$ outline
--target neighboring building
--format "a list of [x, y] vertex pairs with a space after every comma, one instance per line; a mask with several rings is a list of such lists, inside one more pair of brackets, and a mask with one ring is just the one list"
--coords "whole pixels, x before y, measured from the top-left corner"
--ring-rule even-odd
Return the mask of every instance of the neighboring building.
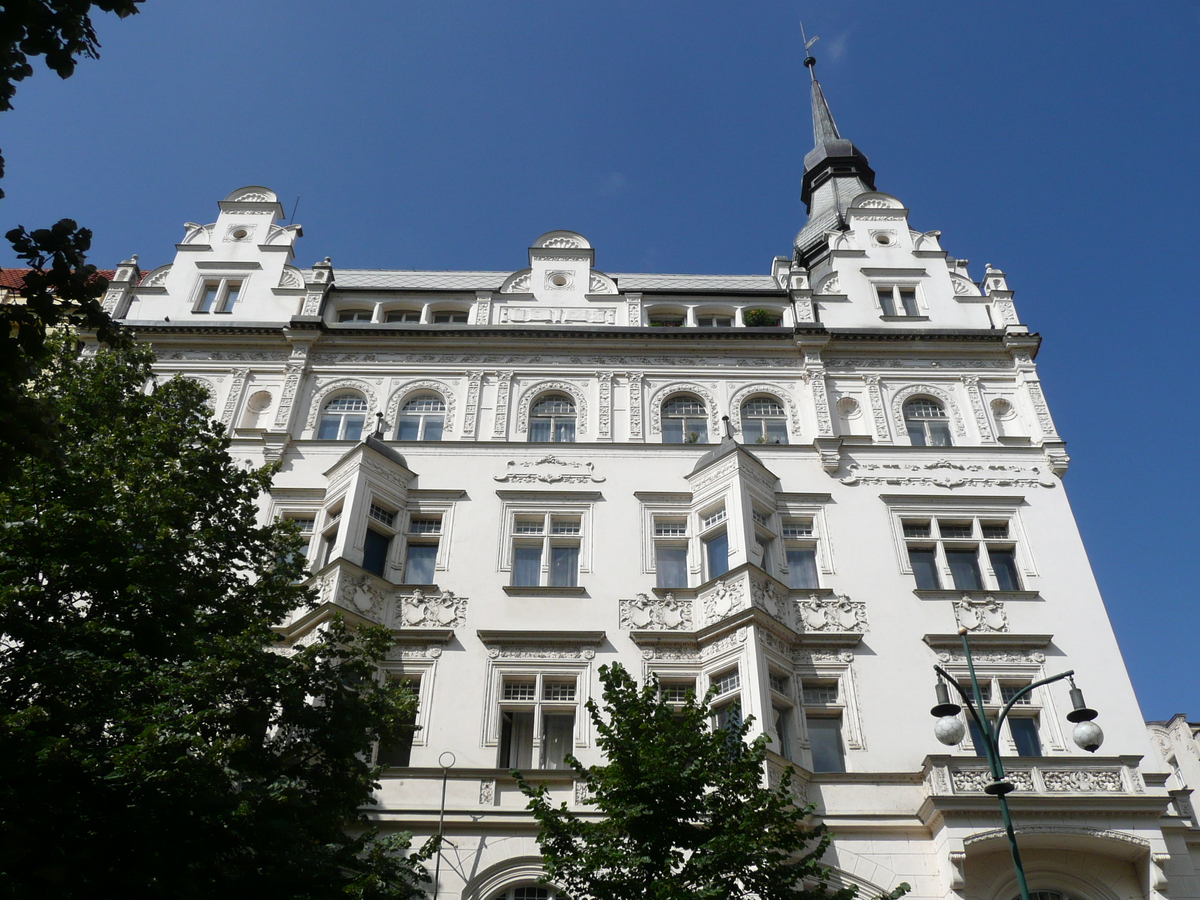
[[805, 159], [801, 197], [809, 213], [789, 255], [774, 258], [766, 275], [606, 274], [584, 237], [562, 230], [540, 236], [512, 272], [335, 269], [328, 259], [305, 270], [291, 264], [300, 226], [277, 224], [283, 212], [271, 190], [249, 186], [223, 199], [215, 225], [188, 224], [173, 262], [142, 277], [132, 261], [117, 269], [105, 305], [156, 347], [161, 371], [205, 382], [239, 459], [283, 462], [263, 517], [292, 517], [307, 536], [318, 603], [280, 627], [289, 640], [304, 643], [334, 610], [391, 626], [397, 638], [385, 672], [412, 684], [421, 701], [413, 737], [379, 752], [388, 764], [375, 815], [381, 826], [429, 834], [438, 827], [443, 762], [450, 763], [440, 898], [541, 898], [535, 827], [507, 770], [521, 767], [570, 804], [581, 800], [563, 755], [599, 761], [584, 703], [598, 691], [597, 666], [618, 661], [642, 677], [657, 674], [669, 699], [715, 688], [718, 718], [749, 714], [772, 737], [771, 778], [794, 762], [799, 790], [837, 834], [828, 861], [867, 897], [907, 880], [915, 898], [1010, 900], [1018, 893], [995, 801], [969, 737], [948, 751], [933, 737], [934, 663], [967, 677], [956, 629], [968, 628], [992, 708], [1021, 686], [1071, 667], [1108, 736], [1097, 756], [1071, 744], [1066, 683], [1035, 690], [1002, 735], [1016, 792], [1010, 796], [1030, 883], [1041, 899], [1200, 898], [1196, 826], [1169, 769], [1156, 760], [1061, 482], [1069, 462], [1037, 378], [1038, 336], [1021, 323], [1003, 272], [988, 266], [978, 284], [941, 246], [939, 233], [913, 231], [902, 201], [877, 190], [865, 156], [838, 133], [816, 80], [812, 83], [815, 148]]

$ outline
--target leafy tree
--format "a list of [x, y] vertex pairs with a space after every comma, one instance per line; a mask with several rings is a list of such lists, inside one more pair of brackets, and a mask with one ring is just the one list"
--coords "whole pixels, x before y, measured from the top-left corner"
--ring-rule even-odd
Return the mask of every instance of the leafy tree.
[[291, 898], [414, 898], [435, 842], [408, 858], [404, 838], [377, 839], [361, 807], [370, 802], [378, 770], [369, 765], [373, 741], [396, 736], [415, 702], [402, 686], [374, 681], [375, 661], [391, 646], [388, 631], [333, 622], [322, 639], [291, 654], [281, 652], [271, 625], [313, 598], [297, 582], [303, 570], [300, 538], [289, 524], [256, 525], [257, 498], [269, 485], [274, 470], [242, 467], [230, 460], [224, 428], [208, 417], [203, 387], [179, 378], [150, 389], [152, 353], [142, 346], [76, 359], [64, 340], [31, 390], [61, 411], [59, 452], [52, 458], [26, 457], [10, 487], [0, 489], [0, 844], [0, 894], [19, 898], [280, 896]]
[[[659, 699], [656, 680], [640, 689], [620, 664], [600, 667], [604, 712], [592, 699], [586, 704], [607, 763], [585, 768], [572, 756], [567, 760], [588, 788], [589, 801], [605, 818], [580, 817], [563, 804], [553, 808], [544, 785], [534, 789], [517, 771], [513, 773], [541, 827], [538, 838], [548, 879], [562, 886], [574, 900], [726, 900], [755, 897], [764, 900], [852, 900], [856, 889], [830, 889], [827, 870], [818, 863], [831, 838], [825, 826], [805, 822], [812, 808], [797, 806], [789, 792], [791, 769], [774, 790], [762, 785], [767, 736], [745, 743], [749, 721], [711, 730], [709, 698], [689, 698], [681, 709]], [[887, 897], [896, 898], [909, 890], [903, 883]]]
[[[34, 269], [25, 278], [23, 302], [0, 304], [0, 484], [8, 479], [18, 458], [28, 453], [49, 454], [57, 432], [53, 410], [29, 394], [27, 385], [47, 359], [45, 344], [47, 330], [64, 325], [96, 330], [101, 341], [113, 342], [118, 333], [99, 304], [108, 283], [83, 261], [93, 234], [66, 217], [47, 229], [28, 231], [19, 225], [5, 234], [17, 255]], [[98, 58], [99, 45], [91, 18], [92, 8], [124, 18], [137, 13], [141, 0], [6, 0], [0, 7], [0, 112], [11, 110], [17, 83], [33, 75], [32, 61], [40, 56], [47, 67], [64, 79], [71, 76], [80, 57]], [[0, 155], [0, 179], [4, 173], [4, 159]]]

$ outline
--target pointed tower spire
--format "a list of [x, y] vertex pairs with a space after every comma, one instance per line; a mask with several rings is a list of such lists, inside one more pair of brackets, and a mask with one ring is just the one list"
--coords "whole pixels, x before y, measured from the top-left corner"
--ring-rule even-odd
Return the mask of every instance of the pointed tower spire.
[[853, 198], [864, 191], [874, 190], [874, 174], [865, 155], [850, 141], [841, 137], [815, 72], [816, 59], [807, 51], [818, 38], [806, 40], [804, 66], [809, 69], [811, 81], [811, 105], [815, 148], [805, 155], [801, 197], [810, 217], [795, 239], [795, 259], [805, 265], [822, 249], [825, 231], [846, 229], [845, 214]]

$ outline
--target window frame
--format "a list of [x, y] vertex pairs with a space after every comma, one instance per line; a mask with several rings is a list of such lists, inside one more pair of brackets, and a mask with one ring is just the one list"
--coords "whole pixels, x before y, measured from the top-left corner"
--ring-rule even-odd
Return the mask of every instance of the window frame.
[[[578, 432], [578, 405], [574, 397], [563, 391], [552, 390], [541, 393], [532, 399], [529, 406], [527, 440], [531, 443], [575, 443]], [[544, 402], [565, 400], [571, 407], [571, 413], [553, 413], [546, 415], [540, 415], [535, 412], [538, 405]], [[536, 420], [549, 420], [549, 430], [550, 438], [546, 440], [535, 440], [533, 436], [534, 424]], [[570, 438], [566, 440], [557, 439], [559, 419], [565, 423], [570, 420]]]
[[389, 677], [419, 679], [417, 694], [418, 703], [412, 749], [428, 747], [429, 728], [433, 706], [437, 661], [436, 657], [423, 659], [405, 659], [401, 661], [387, 661], [381, 664], [377, 671], [377, 678], [382, 679]]
[[[413, 393], [404, 399], [397, 407], [395, 428], [394, 433], [396, 441], [435, 442], [442, 442], [445, 431], [448, 405], [444, 396], [433, 390], [423, 389]], [[407, 406], [417, 401], [425, 399], [435, 397], [442, 405], [441, 412], [434, 410], [406, 413]], [[417, 418], [417, 438], [402, 438], [400, 433], [401, 421], [405, 418]], [[440, 429], [439, 436], [435, 439], [426, 438], [428, 421], [434, 419], [440, 419]]]
[[[910, 553], [911, 549], [932, 550], [938, 582], [938, 587], [913, 587], [919, 591], [950, 591], [958, 593], [1036, 593], [1037, 573], [1017, 507], [1019, 500], [1003, 507], [967, 504], [956, 506], [891, 506], [901, 573], [917, 578]], [[953, 551], [972, 551], [981, 581], [979, 588], [957, 586], [946, 552], [948, 548]], [[992, 551], [1011, 553], [1018, 586], [1013, 590], [1002, 588], [992, 561]], [[971, 537], [942, 537], [942, 525], [967, 522], [971, 525]], [[1007, 537], [985, 537], [984, 526], [1006, 525]], [[905, 534], [905, 526], [929, 525], [929, 537]]]
[[[571, 677], [575, 678], [576, 690], [574, 705], [576, 709], [572, 752], [591, 745], [591, 718], [585, 714], [586, 704], [592, 695], [591, 659], [568, 660], [537, 658], [514, 660], [493, 659], [489, 656], [487, 663], [485, 691], [487, 702], [484, 706], [482, 734], [482, 746], [494, 748], [498, 770], [509, 768], [500, 764], [503, 684], [506, 678], [535, 677], [538, 686], [535, 696], [542, 697], [541, 676], [564, 679]], [[540, 734], [535, 726], [534, 736], [540, 743]], [[544, 648], [537, 648], [533, 653], [544, 654]]]
[[[660, 415], [662, 443], [667, 444], [687, 445], [691, 444], [706, 445], [712, 442], [712, 437], [709, 433], [709, 419], [711, 412], [705, 399], [685, 389], [671, 393], [660, 401]], [[675, 415], [667, 413], [668, 404], [688, 398], [698, 404], [702, 411], [700, 415], [692, 414]], [[667, 439], [668, 434], [667, 421], [679, 421], [681, 440], [677, 441]], [[688, 423], [699, 420], [703, 432], [689, 428]], [[688, 434], [697, 433], [697, 439], [693, 441], [687, 440]]]
[[[763, 393], [759, 393], [743, 399], [739, 407], [740, 424], [744, 444], [785, 445], [790, 444], [790, 437], [788, 423], [788, 410], [784, 402], [774, 395]], [[758, 414], [748, 415], [746, 408], [749, 404], [767, 399], [779, 408], [779, 414], [764, 415]], [[779, 420], [782, 425], [782, 440], [762, 440], [769, 436], [765, 429], [765, 422]], [[749, 430], [746, 425], [750, 421], [757, 421], [763, 426], [753, 442], [749, 441]]]
[[[1058, 723], [1053, 696], [1047, 685], [1042, 685], [1025, 695], [1026, 701], [1013, 706], [1000, 731], [997, 739], [1003, 758], [1038, 759], [1066, 749], [1064, 736]], [[1008, 664], [976, 663], [976, 673], [984, 699], [984, 713], [994, 727], [996, 719], [1006, 703], [1002, 687], [1012, 685], [1024, 687], [1045, 677], [1044, 666], [1034, 663], [1012, 663]], [[1011, 724], [1015, 720], [1032, 720], [1035, 735], [1041, 752], [1040, 757], [1021, 755]], [[981, 758], [986, 754], [976, 752], [973, 733], [977, 726], [968, 712], [964, 709], [959, 716], [964, 725], [964, 738], [956, 747], [959, 752], [970, 757]], [[943, 666], [971, 696], [969, 670], [964, 661]]]
[[[926, 448], [943, 448], [954, 447], [953, 420], [945, 402], [939, 398], [924, 394], [916, 394], [905, 399], [901, 405], [901, 416], [910, 446]], [[941, 418], [923, 418], [909, 415], [908, 411], [910, 407], [922, 401], [935, 405], [943, 413]], [[941, 444], [934, 443], [930, 423], [937, 423], [944, 426], [946, 443]], [[913, 432], [918, 426], [921, 431], [923, 443], [916, 443]]]
[[[875, 304], [880, 313], [880, 318], [887, 320], [928, 319], [928, 305], [919, 287], [920, 282], [912, 279], [887, 282], [872, 282]], [[904, 302], [911, 297], [911, 306]]]
[[[349, 388], [343, 390], [335, 391], [332, 395], [322, 398], [322, 404], [317, 414], [314, 432], [314, 440], [359, 442], [363, 439], [363, 435], [367, 430], [367, 423], [370, 411], [371, 401], [359, 391]], [[362, 412], [363, 422], [356, 437], [350, 438], [345, 436], [347, 419], [359, 410], [329, 413], [329, 407], [340, 400], [353, 397], [361, 401], [364, 405]], [[336, 437], [320, 437], [324, 420], [328, 415], [336, 415], [339, 419]]]
[[[242, 273], [225, 275], [208, 275], [201, 278], [191, 308], [192, 314], [230, 314], [244, 293], [249, 276]], [[214, 290], [213, 300], [209, 308], [203, 308], [210, 289]], [[233, 300], [228, 299], [233, 293]]]
[[[792, 590], [812, 591], [814, 587], [791, 588], [792, 575], [786, 552], [790, 549], [810, 549], [814, 551], [814, 561], [818, 586], [817, 591], [828, 582], [828, 577], [836, 574], [834, 554], [826, 518], [826, 504], [830, 498], [826, 495], [782, 495], [776, 494], [776, 513], [779, 523], [778, 544], [782, 549], [777, 558], [778, 572], [776, 577]], [[806, 520], [811, 522], [812, 537], [789, 537], [787, 531], [790, 522]]]
[[[572, 593], [583, 592], [584, 576], [592, 573], [593, 502], [599, 493], [585, 492], [579, 494], [563, 492], [566, 496], [556, 498], [544, 497], [538, 493], [499, 491], [502, 498], [502, 526], [500, 530], [498, 553], [498, 571], [508, 574], [506, 589], [549, 591], [560, 590]], [[550, 558], [552, 546], [578, 546], [578, 566], [575, 585], [554, 585], [550, 583]], [[512, 583], [515, 570], [515, 549], [518, 545], [531, 546], [536, 544], [542, 548], [538, 585], [516, 585]], [[516, 528], [517, 519], [542, 517], [542, 531], [540, 535], [522, 535]], [[553, 521], [553, 519], [579, 518], [579, 534], [553, 534]]]

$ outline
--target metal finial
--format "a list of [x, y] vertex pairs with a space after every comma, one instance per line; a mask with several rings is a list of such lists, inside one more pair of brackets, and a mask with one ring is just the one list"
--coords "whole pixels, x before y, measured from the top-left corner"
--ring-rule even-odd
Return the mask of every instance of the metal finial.
[[819, 36], [815, 36], [811, 39], [807, 39], [802, 20], [800, 24], [802, 33], [803, 47], [806, 55], [802, 64], [810, 70], [810, 76], [815, 82], [815, 70], [816, 60], [809, 51], [812, 45], [819, 41]]

